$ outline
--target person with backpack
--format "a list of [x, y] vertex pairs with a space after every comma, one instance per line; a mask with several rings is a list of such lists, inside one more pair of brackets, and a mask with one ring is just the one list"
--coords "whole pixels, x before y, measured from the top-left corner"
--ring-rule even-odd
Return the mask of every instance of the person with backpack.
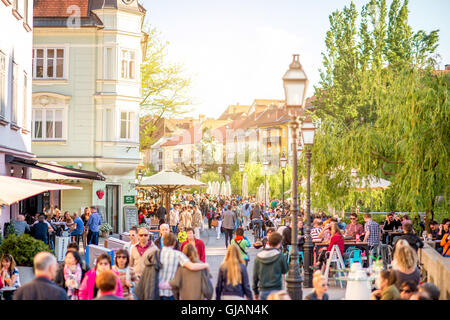
[[244, 236], [244, 232], [243, 228], [239, 227], [240, 228], [237, 228], [235, 233], [235, 237], [231, 242], [231, 244], [233, 244], [237, 245], [240, 250], [240, 252], [245, 264], [245, 266], [248, 266], [249, 259], [250, 259], [246, 249], [251, 247], [251, 245], [247, 238]]
[[276, 232], [272, 232], [269, 238], [269, 247], [267, 247], [257, 254], [254, 265], [253, 278], [253, 290], [255, 294], [255, 299], [266, 300], [268, 296], [271, 292], [282, 290], [282, 275], [288, 272], [288, 266], [287, 261], [284, 255], [280, 250], [282, 236]]
[[219, 270], [216, 288], [216, 300], [244, 300], [245, 295], [249, 300], [253, 300], [253, 295], [250, 287], [248, 275], [240, 250], [237, 245], [233, 244], [228, 247], [225, 258], [219, 269]]

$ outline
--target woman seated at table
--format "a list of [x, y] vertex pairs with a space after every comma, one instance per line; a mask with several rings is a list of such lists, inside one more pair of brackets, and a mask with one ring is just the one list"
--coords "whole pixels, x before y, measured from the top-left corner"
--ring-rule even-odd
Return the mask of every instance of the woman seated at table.
[[[16, 289], [20, 287], [19, 272], [17, 268], [16, 269], [16, 264], [14, 258], [9, 254], [4, 254], [1, 258], [0, 263], [1, 261], [1, 274], [0, 287], [12, 287]], [[13, 296], [14, 290], [9, 291], [3, 291], [3, 296], [5, 300], [12, 300]]]
[[320, 252], [319, 253], [318, 261], [315, 265], [321, 268], [323, 264], [328, 258], [331, 251], [334, 245], [338, 245], [340, 252], [342, 257], [344, 257], [344, 239], [341, 233], [341, 231], [337, 224], [331, 224], [331, 237], [329, 243], [328, 248], [322, 248]]
[[409, 244], [406, 240], [402, 239], [397, 242], [394, 253], [393, 257], [392, 266], [393, 270], [396, 274], [396, 278], [397, 280], [396, 285], [399, 290], [403, 282], [408, 281], [414, 281], [417, 285], [420, 280], [420, 271], [418, 267], [418, 257], [416, 252]]
[[395, 300], [400, 298], [400, 294], [399, 291], [395, 285], [397, 278], [395, 272], [392, 270], [382, 270], [379, 275], [379, 278], [376, 280], [378, 289], [372, 292], [372, 300]]

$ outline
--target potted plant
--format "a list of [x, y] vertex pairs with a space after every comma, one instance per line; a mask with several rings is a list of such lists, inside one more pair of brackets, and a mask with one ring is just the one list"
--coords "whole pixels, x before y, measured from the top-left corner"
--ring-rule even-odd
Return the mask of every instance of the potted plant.
[[3, 240], [0, 246], [0, 255], [8, 253], [12, 255], [16, 262], [19, 272], [20, 280], [21, 284], [31, 281], [34, 277], [33, 266], [33, 262], [34, 256], [38, 253], [42, 251], [46, 251], [51, 252], [50, 248], [42, 241], [38, 240], [27, 234], [23, 234], [19, 236], [15, 234], [11, 234]]
[[111, 225], [107, 223], [104, 223], [99, 226], [99, 230], [102, 234], [103, 239], [104, 238], [107, 238], [109, 234], [113, 231], [113, 229]]

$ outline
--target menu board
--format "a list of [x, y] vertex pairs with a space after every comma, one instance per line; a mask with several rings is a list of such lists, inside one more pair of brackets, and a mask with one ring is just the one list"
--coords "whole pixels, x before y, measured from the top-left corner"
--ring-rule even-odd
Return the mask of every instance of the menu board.
[[125, 224], [125, 231], [128, 231], [131, 227], [139, 225], [138, 224], [138, 211], [137, 207], [133, 206], [126, 206], [122, 209], [124, 210]]

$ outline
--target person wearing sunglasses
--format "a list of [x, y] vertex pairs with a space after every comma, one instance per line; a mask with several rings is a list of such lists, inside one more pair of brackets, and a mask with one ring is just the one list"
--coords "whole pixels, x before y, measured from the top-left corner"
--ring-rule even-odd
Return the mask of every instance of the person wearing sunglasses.
[[149, 230], [143, 227], [138, 229], [138, 243], [131, 249], [130, 262], [130, 266], [133, 267], [139, 279], [145, 267], [144, 263], [145, 257], [149, 254], [153, 253], [154, 250], [157, 250], [157, 248], [149, 239], [150, 235]]
[[314, 273], [313, 280], [313, 286], [314, 288], [312, 292], [305, 297], [305, 300], [329, 300], [328, 294], [326, 293], [328, 289], [327, 279], [322, 275], [320, 270], [318, 270]]
[[418, 288], [416, 283], [417, 282], [409, 280], [411, 281], [404, 281], [401, 285], [400, 292], [400, 296], [402, 300], [410, 300], [411, 296], [416, 293]]
[[345, 236], [351, 236], [354, 240], [356, 237], [356, 235], [361, 235], [364, 233], [364, 229], [362, 225], [357, 221], [357, 215], [356, 213], [352, 213], [350, 216], [350, 224], [347, 225], [345, 229]]
[[128, 251], [124, 249], [120, 249], [116, 251], [115, 264], [112, 269], [118, 273], [123, 289], [123, 295], [126, 300], [134, 300], [134, 294], [135, 283], [137, 279], [136, 273], [133, 267], [129, 266], [129, 260], [130, 260]]

